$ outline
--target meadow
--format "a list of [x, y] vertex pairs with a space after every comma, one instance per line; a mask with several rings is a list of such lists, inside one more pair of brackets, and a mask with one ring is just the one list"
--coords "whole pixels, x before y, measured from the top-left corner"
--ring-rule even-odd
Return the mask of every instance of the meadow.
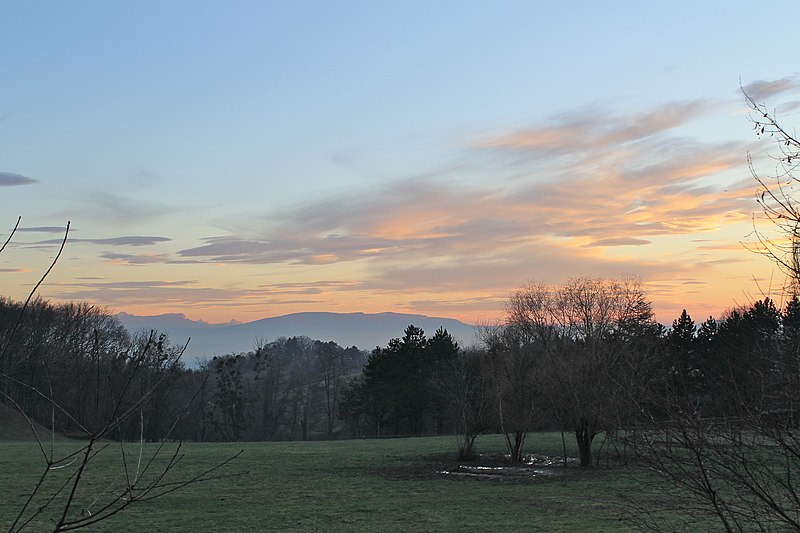
[[[183, 477], [207, 468], [244, 449], [244, 453], [224, 471], [230, 473], [245, 471], [242, 475], [195, 484], [155, 500], [135, 505], [88, 530], [129, 532], [156, 531], [184, 532], [301, 531], [633, 531], [634, 525], [620, 518], [633, 502], [670, 513], [656, 482], [638, 468], [601, 460], [599, 468], [582, 469], [571, 463], [567, 468], [553, 466], [538, 472], [529, 469], [514, 476], [493, 475], [494, 470], [470, 470], [478, 475], [464, 474], [453, 457], [455, 437], [442, 437], [296, 442], [222, 443], [191, 443], [182, 445], [185, 456], [178, 470]], [[34, 442], [0, 442], [0, 495], [0, 524], [7, 530], [9, 520], [21, 506], [41, 469], [41, 454]], [[78, 498], [81, 509], [120, 484], [119, 448], [114, 445], [101, 454]], [[560, 433], [534, 433], [529, 436], [527, 451], [557, 458], [562, 454]], [[484, 457], [473, 465], [502, 467], [503, 440], [499, 435], [479, 437], [478, 446]], [[47, 520], [31, 524], [29, 531], [47, 531]], [[567, 435], [568, 456], [577, 457], [573, 439]], [[65, 450], [77, 445], [73, 442], [56, 442], [56, 447]]]

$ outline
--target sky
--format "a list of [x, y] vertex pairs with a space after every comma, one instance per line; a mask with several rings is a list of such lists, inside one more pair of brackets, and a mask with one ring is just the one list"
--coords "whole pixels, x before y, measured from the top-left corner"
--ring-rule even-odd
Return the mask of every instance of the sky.
[[80, 300], [139, 315], [177, 313], [208, 322], [246, 321], [304, 311], [418, 313], [480, 323], [498, 322], [509, 294], [526, 283], [560, 283], [574, 276], [640, 277], [661, 323], [669, 324], [685, 308], [699, 321], [768, 295], [778, 298], [785, 278], [766, 258], [746, 250], [760, 221], [747, 154], [761, 175], [774, 175], [776, 145], [754, 135], [740, 85], [790, 127], [799, 124], [800, 80], [794, 58], [799, 2], [771, 3], [755, 9], [752, 2], [493, 2], [47, 1], [0, 1], [0, 236], [4, 242], [20, 215], [20, 229], [0, 258], [0, 295], [23, 300], [55, 256], [69, 220], [71, 227], [65, 251], [38, 294], [56, 301]]

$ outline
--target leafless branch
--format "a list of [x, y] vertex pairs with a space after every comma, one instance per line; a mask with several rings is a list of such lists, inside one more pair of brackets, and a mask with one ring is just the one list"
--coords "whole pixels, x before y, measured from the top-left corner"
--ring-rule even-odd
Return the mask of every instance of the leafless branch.
[[21, 221], [21, 216], [19, 216], [17, 221], [14, 227], [10, 233], [8, 237], [0, 249], [0, 254], [4, 249], [5, 251], [6, 246], [9, 244], [17, 230]]
[[[178, 352], [162, 352], [161, 342], [153, 331], [142, 347], [125, 354], [124, 375], [118, 386], [113, 385], [110, 374], [106, 385], [101, 367], [101, 342], [99, 331], [95, 327], [91, 343], [91, 369], [94, 379], [92, 403], [94, 420], [84, 424], [56, 399], [51, 373], [47, 361], [41, 360], [49, 391], [45, 392], [0, 368], [0, 379], [44, 401], [49, 410], [51, 438], [49, 454], [39, 435], [34, 421], [20, 404], [8, 393], [0, 390], [0, 395], [21, 413], [32, 432], [44, 459], [42, 471], [7, 531], [15, 533], [31, 526], [46, 513], [56, 512], [53, 532], [68, 531], [93, 525], [118, 513], [134, 503], [151, 500], [196, 483], [239, 475], [244, 473], [222, 474], [217, 472], [240, 456], [241, 451], [198, 474], [174, 481], [167, 479], [181, 463], [184, 456], [180, 442], [161, 467], [155, 464], [166, 452], [166, 445], [178, 423], [186, 414], [191, 403], [196, 399], [199, 389], [186, 404], [169, 429], [145, 459], [143, 406], [150, 402], [158, 389], [167, 385], [167, 379], [178, 366], [189, 341]], [[121, 492], [113, 489], [117, 481], [112, 480], [105, 494], [99, 493], [88, 506], [76, 513], [78, 491], [93, 471], [97, 457], [110, 446], [102, 442], [116, 429], [121, 433], [122, 424], [138, 413], [140, 417], [138, 451], [135, 472], [131, 472], [123, 445], [120, 439], [121, 473], [125, 480]], [[47, 269], [33, 288], [22, 306], [0, 352], [0, 362], [8, 357], [12, 342], [20, 330], [20, 324], [36, 293], [57, 263], [65, 247], [70, 227], [68, 223], [58, 251]], [[56, 413], [75, 425], [87, 439], [86, 444], [57, 458], [55, 449]], [[152, 380], [148, 377], [146, 389], [137, 391], [134, 398], [133, 385], [142, 371], [155, 360], [161, 372]], [[62, 479], [53, 490], [45, 490], [45, 482], [53, 476]], [[5, 249], [19, 226], [20, 219], [0, 250]], [[154, 359], [148, 359], [157, 344], [158, 352]], [[92, 513], [90, 509], [102, 500], [101, 506]], [[104, 398], [104, 386], [113, 392]]]
[[53, 259], [50, 265], [30, 292], [20, 312], [13, 328], [0, 355], [0, 359], [5, 357], [11, 343], [27, 308], [34, 295], [55, 266], [62, 253], [67, 241], [70, 226], [70, 222], [68, 221], [66, 226], [65, 233], [57, 253]]

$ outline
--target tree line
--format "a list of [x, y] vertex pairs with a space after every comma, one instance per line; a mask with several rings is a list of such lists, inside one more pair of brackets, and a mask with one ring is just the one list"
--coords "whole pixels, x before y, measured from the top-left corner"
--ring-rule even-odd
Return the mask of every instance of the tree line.
[[[471, 455], [475, 436], [485, 431], [506, 433], [511, 457], [521, 461], [527, 432], [536, 428], [574, 431], [583, 464], [591, 464], [591, 444], [596, 435], [631, 426], [644, 417], [661, 420], [678, 407], [706, 417], [732, 416], [755, 407], [795, 417], [797, 400], [784, 392], [800, 384], [800, 303], [795, 296], [780, 309], [769, 297], [730, 311], [718, 320], [710, 317], [698, 325], [685, 310], [668, 329], [656, 322], [642, 286], [634, 280], [575, 278], [562, 285], [528, 285], [509, 297], [502, 325], [481, 328], [480, 344], [462, 347], [442, 328], [427, 339], [424, 331], [410, 324], [404, 335], [369, 353], [301, 336], [257, 341], [252, 352], [216, 357], [190, 369], [179, 360], [182, 347], [158, 332], [128, 332], [108, 310], [79, 303], [53, 304], [39, 299], [32, 301], [19, 324], [15, 324], [22, 304], [0, 297], [0, 344], [7, 352], [0, 360], [0, 372], [13, 379], [0, 380], [0, 398], [37, 420], [53, 419], [51, 396], [59, 403], [52, 423], [65, 434], [97, 424], [113, 406], [97, 399], [117, 397], [125, 385], [130, 403], [149, 391], [138, 416], [116, 430], [117, 439], [159, 441], [176, 418], [181, 418], [172, 438], [195, 440], [271, 440], [369, 436], [464, 434], [464, 456]], [[132, 384], [125, 379], [136, 370]], [[8, 341], [13, 326], [19, 331]]]
[[138, 412], [115, 426], [110, 436], [121, 440], [157, 442], [169, 434], [169, 439], [198, 441], [299, 439], [332, 437], [342, 431], [337, 409], [345, 380], [362, 368], [365, 354], [355, 347], [343, 348], [332, 342], [315, 341], [305, 337], [279, 338], [269, 342], [259, 340], [251, 353], [226, 355], [203, 362], [198, 368], [188, 368], [180, 359], [184, 346], [172, 343], [166, 334], [153, 331], [128, 332], [109, 310], [82, 303], [56, 304], [34, 298], [22, 314], [23, 303], [0, 297], [0, 376], [0, 401], [67, 436], [86, 434], [107, 422], [110, 413], [132, 407]]
[[592, 443], [597, 435], [613, 436], [625, 430], [670, 420], [678, 412], [696, 417], [739, 417], [752, 410], [768, 411], [775, 416], [796, 417], [797, 398], [791, 394], [800, 382], [800, 302], [794, 296], [780, 310], [769, 297], [744, 308], [731, 309], [719, 320], [710, 317], [698, 326], [685, 309], [669, 328], [657, 323], [642, 286], [634, 280], [575, 278], [562, 285], [529, 285], [515, 292], [508, 300], [503, 325], [483, 328], [481, 345], [462, 348], [442, 329], [427, 341], [421, 329], [410, 326], [403, 337], [373, 351], [361, 375], [351, 381], [342, 396], [341, 415], [349, 422], [352, 434], [370, 436], [457, 433], [462, 435], [460, 456], [472, 456], [476, 436], [483, 432], [505, 433], [511, 460], [523, 461], [526, 435], [533, 429], [553, 429], [574, 432], [583, 466], [592, 465]]
[[[186, 370], [179, 362], [180, 349], [171, 345], [165, 335], [140, 332], [131, 335], [111, 313], [83, 303], [52, 304], [39, 298], [30, 301], [22, 314], [24, 304], [0, 297], [0, 345], [3, 351], [0, 360], [0, 398], [31, 418], [68, 435], [94, 430], [104, 424], [113, 410], [125, 411], [127, 406], [134, 406], [141, 414], [114, 429], [114, 437], [124, 440], [139, 439], [141, 433], [150, 441], [158, 440], [166, 430], [167, 418], [176, 416], [191, 396], [174, 385], [186, 377]], [[109, 402], [110, 398], [118, 398], [120, 403]]]
[[[509, 296], [501, 325], [481, 328], [479, 345], [460, 346], [444, 328], [429, 336], [411, 324], [402, 335], [369, 353], [301, 336], [257, 341], [252, 352], [215, 357], [192, 369], [180, 363], [182, 348], [157, 332], [128, 332], [108, 310], [79, 303], [55, 304], [35, 298], [20, 315], [22, 304], [0, 297], [0, 396], [3, 402], [66, 435], [91, 434], [126, 441], [240, 441], [457, 434], [460, 459], [476, 456], [476, 441], [483, 432], [505, 434], [510, 461], [526, 460], [526, 438], [533, 430], [557, 430], [573, 433], [583, 467], [596, 464], [597, 437], [602, 435], [604, 445], [628, 447], [640, 461], [692, 497], [687, 503], [718, 506], [720, 516], [747, 512], [752, 517], [786, 514], [781, 503], [799, 495], [793, 482], [800, 470], [798, 427], [800, 388], [800, 300], [794, 295], [780, 307], [768, 297], [697, 324], [685, 309], [667, 328], [656, 321], [642, 285], [633, 279], [573, 278], [560, 285], [531, 284]], [[742, 490], [755, 485], [762, 494]], [[128, 413], [112, 424], [116, 412]]]
[[712, 516], [723, 531], [800, 530], [800, 405], [800, 300], [795, 292], [781, 305], [767, 297], [696, 324], [685, 308], [668, 328], [656, 322], [641, 284], [631, 279], [574, 278], [561, 285], [532, 284], [515, 292], [508, 300], [502, 325], [483, 328], [480, 346], [459, 348], [443, 330], [427, 341], [422, 331], [410, 325], [403, 337], [373, 351], [361, 375], [352, 381], [343, 395], [342, 415], [348, 418], [355, 435], [434, 434], [443, 430], [459, 434], [459, 458], [474, 458], [476, 437], [487, 432], [504, 434], [511, 462], [526, 461], [525, 440], [531, 430], [548, 429], [574, 433], [581, 467], [598, 463], [597, 449], [621, 461], [641, 465], [668, 483], [660, 488], [688, 512], [668, 519], [648, 507], [629, 508], [627, 515], [645, 530], [664, 531], [706, 529]]
[[344, 385], [349, 378], [363, 366], [365, 354], [356, 347], [343, 348], [332, 341], [325, 342], [301, 336], [288, 338], [281, 337], [271, 342], [258, 341], [254, 350], [246, 354], [235, 354], [213, 358], [194, 372], [205, 378], [202, 383], [199, 401], [194, 408], [194, 418], [202, 421], [194, 440], [307, 440], [311, 438], [334, 438], [342, 433], [338, 407]]

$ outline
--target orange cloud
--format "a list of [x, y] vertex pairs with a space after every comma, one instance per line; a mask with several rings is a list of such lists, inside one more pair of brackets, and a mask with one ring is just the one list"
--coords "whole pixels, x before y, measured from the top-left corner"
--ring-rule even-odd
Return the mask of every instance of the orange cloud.
[[[548, 125], [503, 132], [474, 144], [454, 168], [483, 180], [456, 180], [434, 169], [424, 178], [399, 179], [384, 186], [316, 199], [242, 220], [241, 215], [223, 225], [247, 229], [204, 237], [199, 244], [164, 240], [143, 242], [160, 248], [143, 254], [129, 248], [135, 244], [92, 239], [92, 245], [116, 248], [99, 252], [108, 268], [135, 265], [141, 281], [136, 285], [113, 283], [112, 274], [97, 267], [101, 280], [70, 280], [52, 287], [58, 297], [98, 301], [126, 308], [182, 312], [209, 320], [245, 319], [305, 310], [438, 312], [473, 321], [495, 318], [509, 292], [531, 280], [558, 282], [569, 276], [637, 274], [650, 284], [659, 317], [666, 322], [680, 305], [696, 305], [703, 312], [729, 306], [731, 288], [770, 266], [737, 244], [749, 230], [753, 191], [742, 146], [699, 142], [675, 136], [682, 126], [714, 106], [704, 101], [668, 104], [644, 113], [622, 115], [593, 110], [554, 117]], [[171, 271], [184, 283], [157, 281]]]

